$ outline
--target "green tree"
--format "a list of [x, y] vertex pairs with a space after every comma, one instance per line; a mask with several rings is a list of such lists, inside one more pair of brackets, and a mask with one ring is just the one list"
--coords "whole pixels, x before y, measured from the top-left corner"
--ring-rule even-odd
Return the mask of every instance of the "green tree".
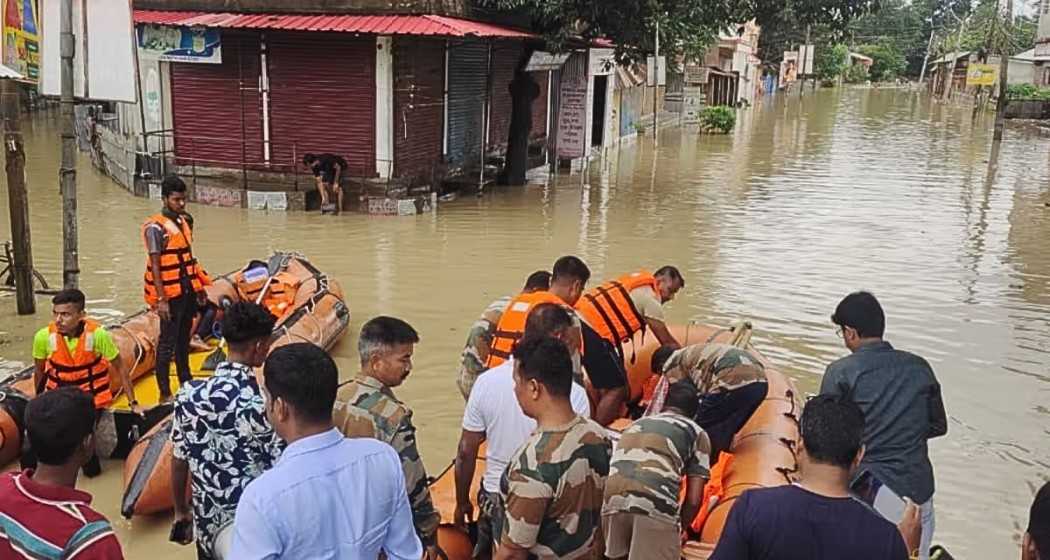
[[823, 81], [832, 81], [843, 75], [848, 66], [849, 52], [848, 48], [842, 44], [837, 44], [833, 45], [817, 45], [814, 61], [814, 72], [818, 78]]
[[883, 81], [891, 81], [903, 75], [907, 67], [907, 62], [904, 56], [893, 42], [885, 41], [877, 44], [860, 46], [857, 50], [861, 53], [872, 58], [873, 62], [869, 69], [870, 79], [876, 82]]

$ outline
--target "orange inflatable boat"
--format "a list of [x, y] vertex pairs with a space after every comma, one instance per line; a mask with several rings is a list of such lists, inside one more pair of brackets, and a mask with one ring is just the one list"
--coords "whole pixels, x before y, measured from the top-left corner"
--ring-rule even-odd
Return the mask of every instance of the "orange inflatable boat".
[[[717, 502], [711, 504], [698, 541], [688, 543], [683, 552], [683, 558], [699, 560], [707, 558], [720, 536], [735, 499], [746, 489], [787, 484], [797, 467], [794, 451], [799, 439], [798, 418], [801, 411], [801, 401], [792, 381], [765, 362], [770, 391], [766, 399], [736, 436], [730, 451], [734, 456], [721, 481], [724, 492]], [[471, 558], [472, 547], [469, 535], [452, 524], [455, 507], [455, 483], [453, 469], [449, 468], [431, 484], [431, 495], [442, 516], [437, 541], [450, 560], [467, 560]], [[659, 346], [654, 336], [638, 337], [625, 348], [626, 364], [632, 395], [637, 395], [651, 376], [650, 357]], [[730, 330], [705, 325], [671, 326], [671, 333], [683, 344], [701, 344], [729, 341], [733, 335]], [[484, 460], [480, 458], [470, 496], [476, 496], [476, 490], [484, 471]], [[613, 429], [622, 429], [630, 423], [625, 420], [614, 423]]]
[[[282, 279], [280, 288], [289, 304], [276, 311], [281, 314], [275, 329], [272, 349], [294, 342], [310, 342], [329, 350], [347, 330], [350, 320], [350, 312], [339, 284], [318, 270], [301, 255], [278, 253], [269, 260], [269, 276]], [[129, 518], [136, 514], [156, 513], [170, 510], [173, 506], [170, 483], [171, 473], [172, 450], [169, 438], [172, 424], [170, 414], [165, 414], [132, 448], [124, 464], [124, 493], [121, 506], [122, 515]], [[227, 275], [216, 281], [209, 291], [209, 298], [216, 302], [241, 300], [248, 293], [259, 293], [258, 286], [251, 290], [244, 290], [244, 270]], [[206, 378], [211, 373], [203, 368], [208, 351], [191, 355], [191, 365], [195, 378]], [[118, 398], [114, 407], [127, 408], [126, 398]], [[136, 396], [142, 401], [137, 385]], [[170, 406], [163, 412], [170, 413]]]

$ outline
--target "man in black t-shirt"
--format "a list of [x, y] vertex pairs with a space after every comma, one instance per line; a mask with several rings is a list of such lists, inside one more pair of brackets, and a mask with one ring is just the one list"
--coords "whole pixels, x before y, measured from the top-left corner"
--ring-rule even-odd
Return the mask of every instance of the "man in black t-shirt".
[[[317, 155], [309, 153], [303, 156], [303, 164], [312, 171], [317, 182], [317, 188], [321, 198], [321, 210], [322, 214], [330, 212], [337, 213], [343, 209], [343, 192], [340, 182], [342, 175], [347, 168], [347, 162], [342, 157], [327, 153]], [[335, 204], [331, 203], [330, 195], [334, 195], [336, 200]]]
[[[710, 560], [908, 560], [910, 548], [917, 549], [920, 535], [916, 505], [910, 503], [900, 529], [852, 496], [849, 489], [850, 476], [863, 457], [864, 416], [859, 407], [850, 401], [830, 396], [819, 396], [806, 403], [800, 422], [802, 444], [798, 453], [799, 477], [796, 484], [745, 491], [733, 504], [723, 533]], [[907, 534], [910, 543], [906, 544], [902, 534]]]

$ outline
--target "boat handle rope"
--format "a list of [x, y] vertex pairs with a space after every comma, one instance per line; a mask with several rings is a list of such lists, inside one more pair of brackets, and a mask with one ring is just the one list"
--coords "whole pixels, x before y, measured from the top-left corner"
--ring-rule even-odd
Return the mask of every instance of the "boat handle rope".
[[[131, 338], [135, 344], [136, 356], [128, 372], [129, 379], [132, 377], [136, 369], [140, 364], [145, 355], [145, 349], [141, 340], [137, 335], [122, 324], [114, 326], [117, 328], [124, 330]], [[128, 392], [128, 388], [122, 387], [118, 394], [123, 394]], [[134, 379], [132, 379], [132, 383], [134, 383]]]
[[778, 467], [774, 470], [783, 475], [788, 484], [794, 483], [794, 481], [790, 476], [799, 472], [797, 465], [793, 468], [785, 467]]
[[790, 388], [785, 391], [785, 395], [787, 399], [791, 402], [792, 407], [790, 412], [793, 414], [796, 412], [797, 403], [796, 405], [795, 392]]

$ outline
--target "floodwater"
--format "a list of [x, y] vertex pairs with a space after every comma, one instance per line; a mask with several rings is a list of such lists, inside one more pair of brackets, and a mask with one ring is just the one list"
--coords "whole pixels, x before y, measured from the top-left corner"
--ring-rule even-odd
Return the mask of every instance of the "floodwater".
[[[670, 263], [682, 268], [688, 286], [668, 308], [669, 320], [726, 323], [745, 317], [755, 322], [760, 348], [807, 391], [815, 391], [826, 363], [845, 353], [827, 318], [842, 294], [864, 287], [878, 293], [888, 313], [888, 340], [930, 359], [941, 381], [950, 418], [950, 435], [931, 443], [937, 478], [937, 536], [959, 558], [1014, 558], [1034, 491], [1050, 474], [1050, 324], [1050, 206], [1050, 141], [1031, 128], [1010, 124], [996, 173], [989, 173], [990, 117], [971, 123], [969, 107], [943, 106], [904, 90], [838, 90], [767, 100], [744, 112], [734, 136], [711, 137], [671, 128], [663, 131], [657, 149], [649, 138], [615, 149], [581, 175], [562, 175], [546, 183], [443, 203], [435, 215], [395, 218], [344, 215], [338, 217], [194, 207], [199, 257], [211, 271], [225, 271], [276, 249], [301, 251], [343, 284], [353, 311], [353, 328], [379, 313], [404, 317], [422, 333], [413, 374], [398, 393], [415, 411], [423, 457], [433, 475], [453, 458], [462, 406], [454, 381], [465, 330], [493, 298], [517, 291], [527, 274], [570, 252], [586, 259], [597, 279]], [[82, 156], [79, 179], [82, 284], [94, 315], [113, 320], [139, 309], [143, 260], [138, 224], [158, 203], [133, 197], [95, 172]], [[57, 190], [58, 134], [56, 123], [43, 115], [26, 127], [35, 265], [54, 283], [61, 283], [60, 203]], [[130, 558], [193, 558], [192, 552], [167, 543], [167, 519], [119, 520], [120, 463], [110, 463], [103, 478], [82, 482], [117, 526]], [[37, 317], [16, 317], [13, 296], [0, 297], [0, 354], [8, 361], [29, 361], [31, 332], [49, 319], [47, 298], [39, 297]], [[334, 350], [344, 377], [356, 371], [352, 334]], [[0, 211], [0, 231], [8, 232], [7, 213]]]

